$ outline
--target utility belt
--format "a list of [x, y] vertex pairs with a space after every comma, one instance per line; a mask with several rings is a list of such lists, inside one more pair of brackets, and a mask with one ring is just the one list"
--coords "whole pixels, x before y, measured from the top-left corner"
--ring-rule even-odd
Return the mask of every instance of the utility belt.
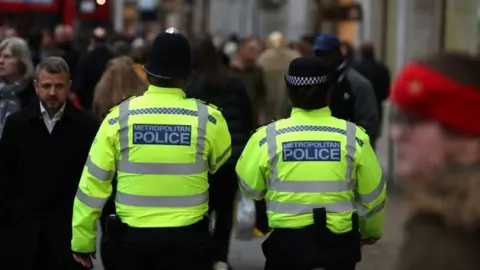
[[[317, 208], [313, 210], [314, 224], [300, 229], [286, 229], [282, 228], [274, 229], [270, 236], [264, 244], [264, 251], [273, 250], [270, 257], [285, 256], [295, 256], [304, 263], [314, 268], [319, 266], [334, 265], [338, 263], [355, 263], [361, 261], [361, 237], [359, 229], [358, 213], [352, 213], [352, 229], [350, 232], [339, 234], [332, 232], [327, 226], [327, 213], [325, 208]], [[283, 251], [278, 252], [281, 248]]]

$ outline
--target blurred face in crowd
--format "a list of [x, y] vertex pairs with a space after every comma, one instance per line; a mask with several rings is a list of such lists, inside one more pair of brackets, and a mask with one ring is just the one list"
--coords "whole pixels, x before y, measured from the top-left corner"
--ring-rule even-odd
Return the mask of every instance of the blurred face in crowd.
[[301, 55], [302, 56], [311, 56], [312, 54], [312, 45], [309, 43], [303, 40], [302, 40], [297, 44], [296, 48]]
[[42, 37], [42, 42], [41, 47], [45, 49], [51, 48], [53, 46], [54, 42], [54, 41], [51, 35], [47, 33], [44, 33]]
[[246, 42], [245, 42], [241, 48], [241, 49], [240, 53], [242, 58], [247, 61], [255, 61], [259, 55], [260, 51], [260, 47], [259, 43], [255, 40], [251, 40]]
[[0, 77], [15, 77], [19, 75], [20, 73], [20, 62], [14, 57], [10, 48], [6, 47], [4, 50], [0, 51]]
[[69, 91], [71, 86], [71, 82], [68, 74], [62, 72], [60, 73], [49, 73], [46, 69], [42, 69], [39, 74], [37, 79], [34, 84], [36, 93], [38, 97], [47, 111], [52, 112], [56, 112], [65, 102], [69, 94]]
[[67, 37], [65, 29], [65, 27], [61, 26], [56, 28], [54, 34], [54, 38], [57, 44], [61, 44], [66, 42], [67, 41]]
[[397, 147], [396, 174], [402, 178], [407, 180], [415, 176], [419, 177], [433, 175], [442, 171], [448, 166], [467, 166], [478, 161], [479, 157], [480, 144], [480, 140], [473, 138], [469, 138], [448, 130], [439, 123], [399, 112], [394, 109], [393, 118], [390, 127], [390, 135]]
[[5, 32], [5, 38], [16, 37], [18, 36], [18, 34], [16, 30], [12, 28], [8, 28]]

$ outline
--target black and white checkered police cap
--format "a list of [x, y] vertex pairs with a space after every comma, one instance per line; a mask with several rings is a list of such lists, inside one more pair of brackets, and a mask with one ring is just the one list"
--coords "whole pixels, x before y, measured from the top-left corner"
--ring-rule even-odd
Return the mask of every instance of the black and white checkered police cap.
[[290, 86], [308, 86], [321, 85], [330, 82], [331, 78], [331, 70], [324, 61], [317, 57], [300, 57], [293, 60], [289, 65], [288, 73], [285, 77], [286, 84]]

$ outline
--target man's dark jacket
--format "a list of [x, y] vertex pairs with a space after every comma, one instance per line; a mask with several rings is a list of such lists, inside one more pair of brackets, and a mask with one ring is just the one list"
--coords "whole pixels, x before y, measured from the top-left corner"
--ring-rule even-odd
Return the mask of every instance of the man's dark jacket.
[[[50, 134], [41, 115], [38, 101], [8, 117], [5, 126], [0, 143], [0, 215], [3, 245], [9, 250], [4, 250], [15, 263], [32, 263], [39, 254], [58, 254], [47, 261], [72, 259], [70, 246], [73, 203], [78, 185], [91, 144], [96, 134], [98, 126], [94, 118], [75, 108], [67, 102], [62, 118], [58, 121]], [[18, 266], [18, 269], [31, 269], [27, 266]]]
[[185, 90], [187, 97], [196, 98], [217, 106], [221, 109], [228, 126], [231, 135], [232, 145], [232, 154], [228, 162], [235, 164], [242, 152], [250, 136], [250, 133], [255, 127], [251, 102], [246, 89], [243, 83], [239, 78], [232, 76], [224, 89], [205, 89], [204, 79], [201, 75], [193, 74], [190, 78], [187, 86]]

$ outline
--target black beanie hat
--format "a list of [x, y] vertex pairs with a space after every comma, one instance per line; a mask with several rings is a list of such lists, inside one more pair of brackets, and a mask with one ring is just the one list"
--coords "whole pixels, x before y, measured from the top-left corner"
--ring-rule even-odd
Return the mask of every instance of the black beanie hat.
[[153, 43], [146, 63], [144, 66], [144, 71], [151, 76], [168, 79], [183, 78], [187, 78], [190, 74], [192, 70], [191, 55], [191, 50], [189, 42], [185, 36], [180, 33], [176, 28], [170, 28], [163, 32], [158, 34]]

